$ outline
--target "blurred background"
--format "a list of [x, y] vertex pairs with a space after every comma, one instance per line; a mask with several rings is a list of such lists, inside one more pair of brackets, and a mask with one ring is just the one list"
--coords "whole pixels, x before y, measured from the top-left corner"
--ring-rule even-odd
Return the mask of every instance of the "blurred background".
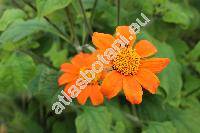
[[[97, 133], [200, 133], [200, 71], [200, 0], [0, 0], [0, 133]], [[69, 62], [71, 57], [80, 52], [80, 48], [86, 44], [93, 46], [90, 38], [94, 31], [113, 34], [117, 25], [129, 25], [134, 22], [136, 22], [136, 17], [142, 20], [141, 13], [143, 13], [151, 20], [146, 27], [142, 27], [140, 33], [137, 37], [137, 41], [141, 39], [149, 39], [158, 49], [157, 57], [168, 57], [171, 61], [169, 65], [159, 76], [161, 84], [156, 95], [152, 95], [147, 92], [144, 93], [142, 105], [131, 105], [125, 98], [123, 94], [116, 97], [109, 101], [105, 100], [104, 104], [94, 108], [89, 101], [86, 105], [81, 106], [74, 100], [73, 104], [67, 106], [61, 115], [56, 115], [51, 109], [52, 104], [57, 100], [57, 96], [63, 88], [59, 88], [57, 84], [57, 79], [60, 74], [59, 67], [63, 62]], [[83, 47], [82, 51], [89, 52], [87, 48]]]

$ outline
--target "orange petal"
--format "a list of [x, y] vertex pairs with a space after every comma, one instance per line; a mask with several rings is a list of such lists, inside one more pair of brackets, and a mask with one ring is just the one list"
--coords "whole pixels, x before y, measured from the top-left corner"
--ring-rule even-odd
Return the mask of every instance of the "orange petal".
[[112, 35], [108, 34], [101, 33], [95, 32], [94, 32], [92, 37], [92, 41], [95, 46], [100, 49], [106, 49], [112, 46], [112, 42], [113, 43], [115, 39]]
[[140, 104], [142, 101], [142, 97], [143, 93], [141, 85], [137, 82], [133, 76], [124, 76], [123, 81], [123, 88], [126, 98], [130, 103], [135, 104]]
[[128, 45], [131, 46], [132, 46], [136, 39], [136, 35], [135, 34], [131, 34], [129, 31], [129, 26], [118, 26], [116, 29], [116, 33], [120, 33], [119, 34], [119, 35], [117, 34], [116, 37], [117, 39], [120, 38], [120, 34], [121, 35], [125, 37], [129, 42]]
[[58, 80], [58, 84], [61, 85], [68, 83], [72, 81], [76, 78], [77, 78], [77, 74], [71, 73], [65, 73], [61, 75]]
[[138, 42], [135, 47], [137, 53], [142, 57], [147, 57], [152, 55], [156, 53], [157, 51], [156, 47], [148, 41], [146, 40], [142, 40]]
[[145, 68], [153, 72], [154, 73], [159, 73], [169, 64], [170, 60], [167, 58], [149, 58], [151, 59], [143, 60], [141, 62], [141, 68]]
[[92, 87], [90, 86], [92, 85], [89, 85], [84, 88], [86, 89], [81, 90], [80, 94], [77, 96], [77, 101], [78, 99], [79, 104], [84, 105], [86, 102], [88, 97], [90, 96]]
[[96, 59], [91, 55], [93, 54], [89, 54], [83, 53], [82, 52], [78, 54], [71, 59], [72, 64], [80, 68], [89, 66], [90, 64], [91, 66], [91, 62], [92, 64], [94, 59]]
[[79, 73], [79, 69], [74, 65], [69, 63], [64, 63], [63, 65], [62, 63], [60, 70], [61, 68], [61, 71], [69, 73]]
[[101, 90], [104, 95], [108, 98], [110, 99], [111, 98], [117, 95], [122, 88], [122, 75], [116, 71], [114, 71], [116, 70], [112, 71], [108, 73], [103, 81], [102, 85], [102, 89]]
[[139, 69], [139, 70], [136, 76], [135, 76], [137, 81], [146, 89], [150, 92], [150, 93], [155, 94], [157, 90], [158, 85], [159, 87], [160, 82], [158, 78], [154, 73], [147, 69], [142, 69], [143, 68]]
[[93, 105], [98, 105], [103, 103], [104, 99], [103, 95], [100, 90], [102, 88], [98, 85], [91, 85], [91, 91], [90, 98]]
[[74, 85], [71, 83], [69, 84], [67, 84], [64, 89], [64, 91], [67, 95], [71, 97], [71, 94], [68, 93], [68, 89], [72, 86], [70, 85]]

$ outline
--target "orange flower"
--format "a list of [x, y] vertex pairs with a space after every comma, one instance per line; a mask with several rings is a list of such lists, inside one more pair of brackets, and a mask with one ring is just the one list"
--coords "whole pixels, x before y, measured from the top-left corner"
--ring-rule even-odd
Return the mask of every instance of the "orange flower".
[[[64, 90], [69, 96], [71, 95], [68, 92], [69, 87], [74, 84], [75, 85], [77, 79], [81, 77], [80, 72], [80, 71], [84, 71], [88, 69], [90, 69], [92, 63], [95, 62], [96, 58], [94, 54], [79, 53], [79, 54], [74, 57], [71, 59], [71, 63], [65, 63], [61, 65], [61, 71], [62, 71], [65, 73], [61, 75], [58, 80], [59, 85], [67, 84]], [[89, 83], [87, 85], [84, 89], [82, 89], [80, 93], [77, 97], [78, 102], [83, 105], [84, 104], [85, 104], [89, 96], [93, 105], [98, 105], [102, 103], [103, 103], [104, 97], [103, 99], [103, 95], [100, 90], [101, 88], [98, 84], [98, 82], [100, 75], [97, 75], [95, 79]]]
[[145, 58], [156, 54], [157, 50], [150, 42], [146, 40], [141, 40], [134, 46], [134, 50], [132, 47], [137, 36], [130, 34], [128, 26], [118, 26], [116, 32], [120, 33], [113, 37], [112, 35], [100, 33], [94, 33], [92, 39], [94, 44], [98, 49], [103, 50], [108, 49], [106, 48], [111, 48], [113, 43], [116, 39], [120, 38], [120, 34], [121, 35], [130, 40], [126, 47], [121, 47], [119, 52], [116, 51], [117, 53], [114, 59], [110, 63], [112, 66], [113, 70], [108, 73], [102, 83], [102, 91], [105, 96], [110, 99], [117, 95], [121, 90], [123, 88], [124, 93], [128, 101], [133, 104], [138, 104], [142, 102], [142, 96], [143, 94], [142, 87], [150, 92], [150, 93], [155, 94], [157, 89], [160, 84], [160, 82], [158, 78], [155, 74], [160, 72], [167, 66], [169, 62], [169, 58]]

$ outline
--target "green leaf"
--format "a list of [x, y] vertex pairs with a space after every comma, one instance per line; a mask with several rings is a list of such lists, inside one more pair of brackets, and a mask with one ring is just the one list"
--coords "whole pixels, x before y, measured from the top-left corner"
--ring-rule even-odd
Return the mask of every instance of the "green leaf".
[[38, 15], [41, 16], [45, 16], [59, 9], [61, 9], [67, 6], [71, 3], [72, 0], [36, 0], [36, 4], [38, 11]]
[[51, 48], [48, 52], [44, 54], [44, 56], [49, 58], [52, 62], [55, 67], [60, 67], [60, 65], [66, 61], [67, 53], [68, 53], [67, 49], [60, 50], [60, 44], [58, 43], [53, 43]]
[[37, 68], [35, 76], [34, 76], [30, 82], [29, 81], [28, 87], [32, 93], [33, 96], [41, 102], [50, 107], [54, 99], [52, 99], [52, 98], [56, 91], [61, 91], [57, 89], [59, 88], [58, 87], [57, 82], [58, 72], [44, 65], [38, 65]]
[[199, 74], [200, 72], [200, 62], [194, 62], [193, 64], [195, 68], [195, 69]]
[[36, 33], [40, 31], [46, 31], [52, 33], [61, 37], [64, 38], [61, 34], [50, 25], [49, 24], [46, 20], [42, 19], [31, 19], [33, 20], [23, 21], [17, 22], [10, 26], [6, 31], [1, 34], [0, 39], [0, 43], [6, 43], [13, 42], [13, 43], [25, 38], [26, 37], [33, 34], [34, 33]]
[[195, 110], [200, 112], [200, 106], [198, 98], [194, 96], [188, 96], [184, 98], [183, 98], [181, 102], [181, 106], [182, 108], [186, 108], [191, 110]]
[[111, 124], [112, 120], [111, 117], [111, 113], [104, 107], [96, 107], [98, 108], [92, 107], [84, 107], [84, 112], [77, 117], [76, 119], [76, 123], [77, 133], [110, 133]]
[[146, 121], [165, 121], [167, 117], [168, 116], [164, 113], [159, 113], [161, 112], [165, 112], [164, 104], [164, 100], [161, 96], [155, 95], [151, 96], [153, 95], [149, 95], [145, 96], [144, 94], [143, 98], [143, 102], [138, 106], [138, 114], [140, 118]]
[[186, 75], [185, 78], [184, 89], [184, 93], [187, 94], [192, 92], [199, 88], [200, 88], [200, 78], [196, 77], [198, 76], [190, 75]]
[[27, 39], [23, 39], [19, 41], [14, 43], [12, 42], [4, 43], [0, 45], [0, 49], [1, 48], [6, 51], [14, 51], [20, 48], [23, 49], [35, 49], [39, 47], [39, 43], [38, 42], [30, 41], [33, 39], [30, 37], [25, 38]]
[[199, 133], [200, 129], [200, 115], [199, 117], [200, 112], [199, 108], [197, 109], [193, 109], [181, 110], [176, 108], [170, 107], [168, 107], [166, 111], [169, 116], [169, 118], [172, 122], [175, 127], [176, 127], [177, 131], [177, 133]]
[[131, 112], [127, 111], [123, 111], [127, 109], [126, 107], [124, 108], [122, 108], [119, 104], [117, 100], [116, 102], [113, 98], [113, 101], [109, 101], [106, 105], [106, 108], [107, 106], [109, 112], [112, 112], [112, 119], [114, 124], [115, 122], [114, 131], [115, 133], [117, 129], [117, 128], [121, 127], [119, 131], [118, 129], [118, 132], [122, 132], [131, 133], [134, 127], [135, 126], [139, 123], [136, 124], [131, 121], [129, 120], [131, 119], [127, 119], [127, 115], [131, 114]]
[[168, 0], [142, 0], [138, 1], [135, 1], [135, 3], [139, 5], [145, 13], [152, 15], [155, 14], [159, 14], [160, 12], [164, 12], [165, 10], [165, 5], [167, 1]]
[[183, 28], [187, 28], [189, 27], [191, 22], [190, 20], [191, 20], [190, 16], [194, 15], [190, 13], [190, 14], [186, 11], [184, 10], [187, 10], [185, 6], [185, 9], [182, 5], [181, 7], [181, 4], [171, 3], [173, 2], [168, 2], [168, 4], [166, 4], [168, 10], [165, 12], [162, 19], [164, 19], [162, 20], [169, 23], [173, 23], [181, 25]]
[[200, 40], [195, 46], [189, 53], [188, 55], [188, 59], [194, 61], [198, 59], [199, 56], [200, 58]]
[[118, 121], [115, 126], [114, 129], [114, 133], [125, 133], [125, 126], [123, 122]]
[[176, 133], [176, 129], [173, 125], [172, 123], [167, 121], [168, 122], [151, 122], [147, 123], [149, 124], [148, 127], [141, 133]]
[[147, 0], [139, 0], [141, 1], [136, 1], [136, 5], [137, 3], [143, 10], [144, 8], [145, 13], [149, 14], [153, 14], [154, 9], [153, 6], [153, 1], [151, 1], [151, 0], [147, 2]]
[[56, 133], [66, 133], [67, 130], [68, 132], [68, 129], [66, 123], [60, 122], [56, 122], [53, 126], [53, 131], [51, 132]]
[[5, 93], [1, 93], [0, 91], [0, 102], [1, 106], [0, 115], [0, 120], [3, 121], [10, 120], [15, 111], [18, 109], [16, 104], [14, 100], [12, 99], [14, 98], [8, 95], [5, 95]]
[[189, 48], [187, 44], [187, 43], [182, 40], [173, 38], [172, 41], [171, 39], [169, 43], [172, 48], [173, 48], [174, 52], [178, 58], [182, 59], [186, 54], [189, 50]]
[[[177, 97], [181, 96], [180, 95], [180, 93], [182, 86], [182, 80], [181, 73], [182, 75], [182, 70], [181, 66], [177, 61], [172, 48], [168, 45], [164, 43], [156, 43], [157, 48], [158, 50], [158, 54], [155, 56], [159, 57], [166, 58], [166, 57], [170, 59], [170, 62], [168, 66], [159, 74], [159, 78], [161, 82], [160, 86], [163, 88], [166, 93], [167, 97], [167, 101], [174, 105], [177, 105], [179, 101], [178, 101]], [[175, 99], [177, 100], [174, 100]]]
[[6, 10], [5, 10], [0, 20], [0, 31], [4, 31], [10, 24], [17, 20], [25, 18], [26, 16], [25, 12], [19, 9], [8, 9]]
[[21, 112], [15, 112], [13, 120], [12, 120], [9, 122], [10, 126], [9, 124], [10, 128], [8, 130], [11, 132], [23, 132], [36, 133], [36, 132], [38, 133], [42, 133], [43, 131], [42, 127], [35, 121], [32, 119], [31, 119]]
[[5, 93], [8, 92], [12, 94], [14, 94], [17, 92], [21, 92], [28, 89], [28, 84], [29, 82], [33, 77], [35, 73], [35, 65], [31, 57], [25, 54], [19, 52], [15, 52], [6, 60], [0, 64], [0, 91]]

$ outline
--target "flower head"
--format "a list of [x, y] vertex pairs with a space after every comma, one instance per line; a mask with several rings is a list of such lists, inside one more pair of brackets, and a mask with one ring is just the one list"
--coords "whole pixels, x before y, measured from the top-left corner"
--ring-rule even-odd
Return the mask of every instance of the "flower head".
[[[83, 72], [89, 69], [90, 69], [91, 65], [96, 59], [95, 55], [93, 54], [89, 54], [83, 53], [81, 52], [71, 59], [71, 63], [65, 63], [61, 65], [61, 71], [65, 72], [59, 77], [58, 81], [59, 85], [62, 85], [67, 84], [64, 90], [70, 97], [68, 90], [71, 85], [76, 83], [78, 78], [83, 77], [80, 75], [80, 71], [84, 71]], [[100, 91], [101, 87], [100, 85], [99, 87], [98, 81], [100, 77], [100, 74], [99, 74], [89, 83], [85, 81], [86, 86], [85, 86], [84, 90], [83, 88], [80, 93], [77, 97], [78, 102], [83, 105], [84, 104], [85, 104], [88, 98], [90, 98], [93, 105], [98, 105], [104, 102], [102, 101], [104, 100], [102, 92]]]
[[100, 33], [95, 32], [92, 38], [93, 42], [100, 51], [105, 49], [111, 47], [115, 40], [121, 37], [129, 38], [128, 43], [125, 48], [118, 45], [120, 48], [115, 57], [110, 63], [113, 69], [106, 75], [102, 83], [102, 88], [101, 90], [106, 97], [110, 99], [117, 95], [121, 91], [122, 87], [127, 100], [133, 104], [138, 104], [142, 102], [142, 96], [143, 94], [142, 87], [150, 92], [150, 93], [155, 94], [160, 83], [159, 79], [155, 74], [160, 72], [167, 66], [169, 62], [169, 58], [146, 58], [153, 55], [157, 52], [156, 48], [153, 44], [146, 40], [141, 40], [133, 47], [134, 42], [136, 38], [135, 34], [130, 34], [128, 26], [119, 26], [116, 30], [117, 34], [114, 38], [112, 35]]

